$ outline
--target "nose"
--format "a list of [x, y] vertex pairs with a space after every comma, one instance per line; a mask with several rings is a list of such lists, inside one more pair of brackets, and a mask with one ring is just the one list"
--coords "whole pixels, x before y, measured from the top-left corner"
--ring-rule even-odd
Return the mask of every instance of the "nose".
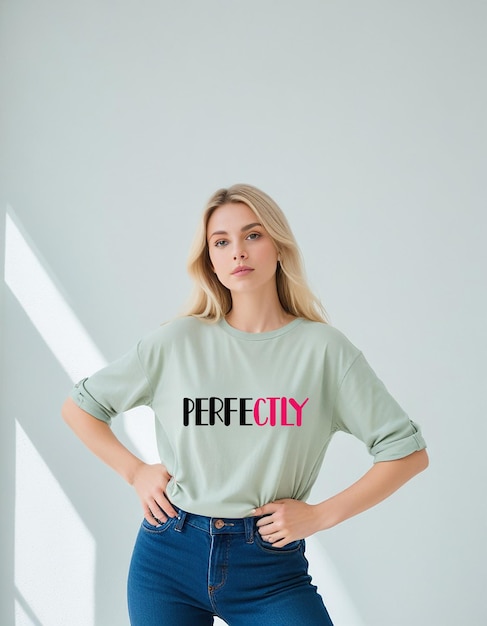
[[234, 260], [240, 259], [241, 260], [247, 258], [247, 254], [245, 250], [241, 249], [242, 250], [236, 251], [234, 253]]

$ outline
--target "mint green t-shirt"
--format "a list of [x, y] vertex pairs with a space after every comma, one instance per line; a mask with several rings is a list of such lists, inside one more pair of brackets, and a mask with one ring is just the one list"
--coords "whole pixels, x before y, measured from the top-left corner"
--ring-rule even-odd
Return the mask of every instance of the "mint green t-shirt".
[[244, 517], [250, 515], [253, 508], [280, 498], [306, 500], [316, 479], [332, 435], [337, 431], [349, 432], [362, 440], [376, 461], [394, 460], [426, 447], [419, 428], [403, 411], [370, 367], [362, 354], [341, 332], [327, 324], [298, 319], [277, 330], [260, 333], [247, 333], [233, 328], [224, 320], [212, 324], [192, 317], [182, 317], [165, 324], [144, 338], [124, 356], [76, 385], [71, 397], [84, 410], [109, 424], [115, 415], [140, 405], [148, 405], [154, 410], [157, 442], [161, 461], [172, 476], [166, 492], [174, 505], [192, 513], [216, 517]]

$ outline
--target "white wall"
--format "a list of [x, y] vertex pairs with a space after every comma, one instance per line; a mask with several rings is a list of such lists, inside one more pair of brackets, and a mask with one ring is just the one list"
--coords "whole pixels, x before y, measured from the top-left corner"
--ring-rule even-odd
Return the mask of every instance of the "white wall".
[[[363, 351], [398, 400], [422, 426], [429, 445], [431, 467], [383, 505], [311, 540], [310, 561], [337, 626], [480, 625], [486, 623], [485, 587], [485, 395], [485, 227], [485, 118], [486, 4], [478, 1], [284, 1], [94, 2], [5, 0], [1, 9], [0, 53], [2, 94], [0, 208], [2, 249], [5, 210], [52, 282], [26, 304], [19, 301], [11, 284], [2, 294], [2, 396], [1, 443], [2, 533], [0, 622], [6, 624], [109, 626], [126, 624], [125, 575], [140, 517], [138, 504], [129, 487], [81, 447], [59, 418], [59, 408], [71, 385], [67, 364], [55, 354], [56, 329], [75, 328], [75, 317], [85, 330], [70, 331], [72, 367], [89, 368], [89, 337], [104, 359], [115, 358], [161, 321], [175, 314], [189, 291], [184, 265], [193, 230], [206, 198], [218, 187], [244, 181], [262, 187], [283, 206], [301, 244], [311, 281], [334, 321]], [[344, 436], [334, 440], [313, 495], [316, 502], [360, 476], [370, 462], [360, 443]], [[128, 441], [141, 419], [145, 430], [135, 437], [150, 458], [146, 415], [122, 418], [116, 430]], [[51, 322], [51, 335], [43, 333], [30, 306]]]

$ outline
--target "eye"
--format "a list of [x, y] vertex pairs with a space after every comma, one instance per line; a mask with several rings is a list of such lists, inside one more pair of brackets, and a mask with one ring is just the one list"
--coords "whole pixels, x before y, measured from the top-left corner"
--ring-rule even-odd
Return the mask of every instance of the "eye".
[[214, 244], [215, 247], [223, 247], [228, 244], [227, 240], [223, 240], [217, 240]]
[[254, 233], [250, 233], [247, 237], [247, 239], [251, 240], [255, 240], [261, 237], [261, 234], [256, 232], [252, 232]]

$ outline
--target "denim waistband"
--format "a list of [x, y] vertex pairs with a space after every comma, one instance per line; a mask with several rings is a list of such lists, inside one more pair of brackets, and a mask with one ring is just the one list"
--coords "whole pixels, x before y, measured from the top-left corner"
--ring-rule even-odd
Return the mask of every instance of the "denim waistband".
[[257, 517], [237, 518], [227, 518], [209, 517], [190, 513], [175, 507], [178, 512], [178, 520], [173, 528], [180, 532], [186, 524], [212, 535], [233, 534], [244, 534], [247, 543], [252, 543], [254, 534]]

